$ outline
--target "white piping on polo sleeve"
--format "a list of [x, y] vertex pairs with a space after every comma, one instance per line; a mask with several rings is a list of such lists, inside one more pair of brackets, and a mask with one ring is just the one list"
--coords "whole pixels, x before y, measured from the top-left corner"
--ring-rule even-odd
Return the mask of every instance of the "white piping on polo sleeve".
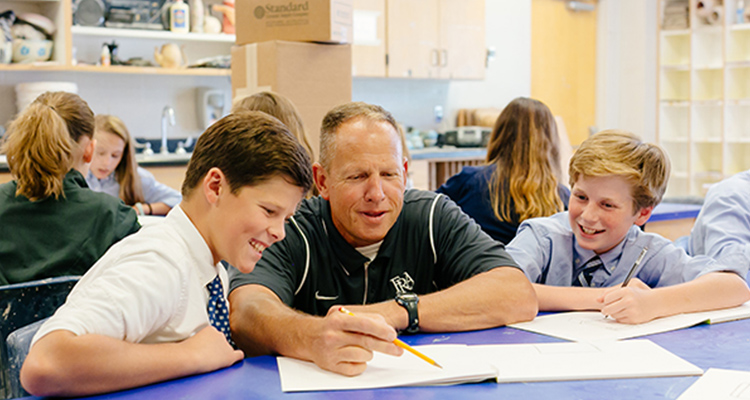
[[434, 264], [438, 263], [437, 262], [437, 255], [434, 240], [434, 230], [433, 228], [434, 214], [438, 199], [443, 195], [438, 193], [431, 206], [429, 218], [429, 232], [431, 248], [433, 253]]
[[296, 296], [301, 290], [305, 283], [308, 274], [310, 261], [310, 249], [308, 240], [302, 230], [299, 226], [294, 217], [290, 217], [291, 221], [299, 232], [302, 237], [305, 244], [306, 255], [305, 266], [303, 277], [298, 288], [295, 290], [294, 295]]

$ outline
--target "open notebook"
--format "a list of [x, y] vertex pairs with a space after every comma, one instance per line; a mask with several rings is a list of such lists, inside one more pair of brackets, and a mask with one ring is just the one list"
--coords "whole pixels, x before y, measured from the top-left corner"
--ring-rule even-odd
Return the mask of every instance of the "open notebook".
[[504, 383], [519, 382], [629, 378], [700, 375], [701, 369], [647, 340], [609, 341], [601, 343], [565, 343], [478, 345], [474, 346], [458, 345], [439, 345], [417, 346], [414, 347], [443, 365], [444, 369], [435, 368], [407, 352], [401, 357], [393, 357], [377, 353], [363, 374], [355, 377], [347, 377], [323, 370], [311, 363], [284, 357], [277, 358], [283, 392], [364, 389], [404, 386], [446, 385], [490, 380]]
[[538, 317], [531, 321], [509, 325], [511, 327], [568, 340], [581, 341], [615, 340], [630, 338], [681, 329], [703, 323], [708, 323], [712, 324], [741, 319], [750, 318], [750, 301], [738, 307], [721, 310], [682, 314], [661, 318], [641, 324], [623, 324], [604, 317], [601, 313], [596, 311], [555, 313]]
[[677, 400], [703, 400], [707, 399], [716, 400], [729, 400], [750, 399], [750, 372], [746, 371], [741, 371], [711, 368], [699, 379], [684, 392], [680, 396]]
[[344, 390], [407, 386], [443, 385], [494, 380], [498, 373], [491, 364], [482, 360], [467, 345], [427, 345], [413, 347], [443, 366], [442, 370], [405, 351], [401, 357], [397, 357], [376, 353], [364, 373], [355, 377], [347, 377], [321, 369], [312, 363], [285, 357], [278, 357], [277, 362], [281, 380], [282, 392], [329, 390]]
[[643, 339], [626, 341], [611, 341], [592, 343], [572, 342], [556, 343], [496, 345], [484, 345], [472, 346], [486, 360], [495, 366], [498, 371], [497, 381], [501, 383], [628, 378], [637, 378], [700, 375], [704, 372], [698, 367], [679, 357], [650, 341]]

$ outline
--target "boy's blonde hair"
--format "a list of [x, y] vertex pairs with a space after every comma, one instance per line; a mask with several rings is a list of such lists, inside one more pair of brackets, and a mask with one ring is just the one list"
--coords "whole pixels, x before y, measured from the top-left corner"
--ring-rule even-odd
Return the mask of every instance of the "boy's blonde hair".
[[670, 168], [670, 161], [665, 151], [657, 145], [641, 141], [637, 136], [627, 131], [615, 130], [604, 130], [585, 140], [571, 158], [569, 171], [571, 188], [581, 176], [598, 177], [614, 175], [622, 177], [631, 184], [631, 195], [633, 199], [634, 213], [645, 207], [654, 206], [660, 203], [666, 189]]

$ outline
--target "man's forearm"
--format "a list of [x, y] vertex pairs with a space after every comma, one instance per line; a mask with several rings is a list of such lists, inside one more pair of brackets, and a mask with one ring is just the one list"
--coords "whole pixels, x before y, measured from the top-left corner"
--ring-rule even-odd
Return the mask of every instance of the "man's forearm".
[[420, 322], [420, 330], [427, 332], [454, 331], [465, 331], [490, 328], [533, 319], [537, 315], [538, 305], [534, 290], [522, 271], [512, 267], [500, 267], [475, 276], [444, 290], [422, 297], [419, 304]]
[[[510, 267], [500, 267], [473, 277], [444, 290], [420, 297], [418, 307], [420, 323], [420, 330], [427, 332], [445, 332], [484, 329], [533, 319], [537, 312], [537, 301], [533, 288], [525, 276], [520, 270]], [[406, 311], [392, 301], [359, 307], [357, 309], [382, 314], [391, 325], [398, 329], [406, 328]]]
[[274, 353], [306, 360], [311, 360], [310, 355], [306, 353], [308, 338], [313, 335], [315, 320], [319, 318], [297, 312], [283, 304], [277, 296], [267, 288], [256, 285], [250, 285], [237, 288], [229, 294], [230, 307], [230, 323], [233, 338], [238, 347], [243, 350], [246, 356], [254, 356]]

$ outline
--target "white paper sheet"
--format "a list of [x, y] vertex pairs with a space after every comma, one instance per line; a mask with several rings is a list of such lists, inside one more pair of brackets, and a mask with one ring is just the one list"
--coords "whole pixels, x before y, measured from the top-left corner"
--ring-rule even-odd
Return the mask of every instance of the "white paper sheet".
[[750, 399], [750, 372], [746, 371], [741, 371], [711, 368], [682, 394], [677, 400], [731, 400]]
[[348, 377], [323, 370], [312, 363], [285, 357], [278, 357], [277, 362], [281, 381], [282, 391], [287, 392], [305, 391], [344, 390], [403, 386], [441, 385], [483, 381], [495, 378], [497, 373], [494, 367], [487, 362], [483, 362], [483, 358], [466, 345], [427, 345], [413, 347], [442, 365], [443, 369], [438, 368], [405, 351], [403, 356], [397, 357], [376, 353], [364, 373], [358, 376]]
[[557, 343], [471, 346], [498, 370], [498, 383], [521, 382], [603, 379], [700, 375], [704, 372], [698, 367], [679, 357], [648, 340], [642, 339], [627, 341], [611, 341], [592, 343]]
[[681, 329], [706, 322], [717, 323], [746, 318], [750, 318], [750, 301], [738, 307], [728, 309], [695, 313], [681, 314], [657, 319], [646, 323], [633, 325], [618, 323], [610, 318], [606, 318], [599, 312], [571, 312], [551, 314], [538, 317], [531, 321], [509, 325], [511, 327], [568, 340], [579, 341], [591, 341], [624, 339]]

